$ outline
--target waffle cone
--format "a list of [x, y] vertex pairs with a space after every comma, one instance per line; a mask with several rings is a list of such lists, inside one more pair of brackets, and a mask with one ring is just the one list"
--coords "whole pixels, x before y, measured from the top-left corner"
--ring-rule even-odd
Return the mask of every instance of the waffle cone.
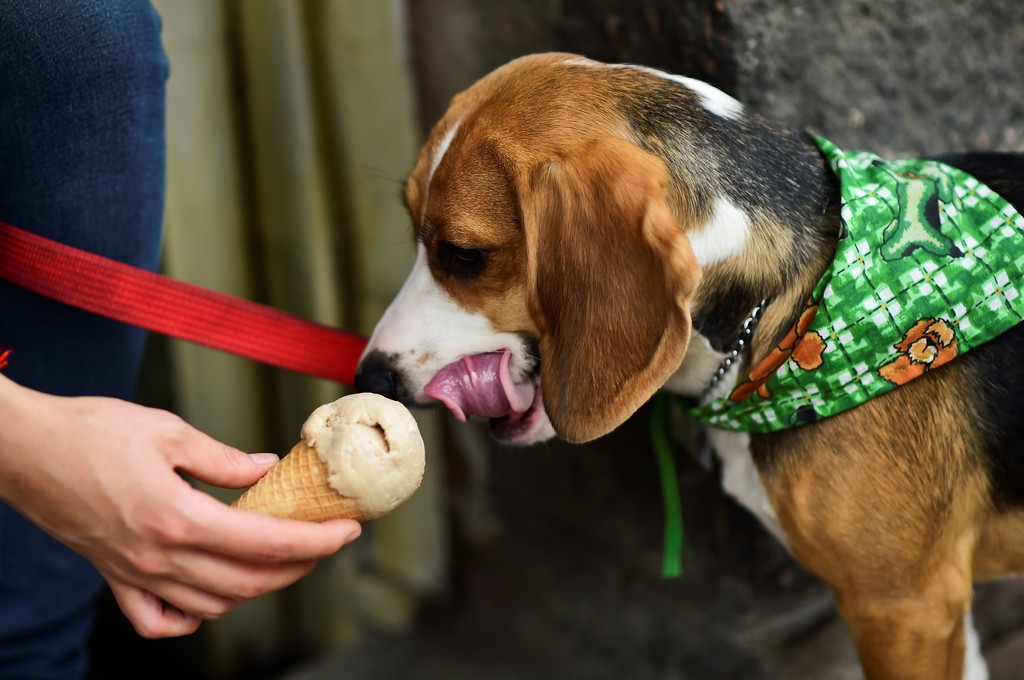
[[237, 508], [251, 510], [278, 517], [319, 522], [340, 518], [348, 518], [361, 521], [367, 518], [358, 500], [341, 495], [328, 484], [327, 470], [315, 448], [301, 441], [259, 480], [231, 505]]

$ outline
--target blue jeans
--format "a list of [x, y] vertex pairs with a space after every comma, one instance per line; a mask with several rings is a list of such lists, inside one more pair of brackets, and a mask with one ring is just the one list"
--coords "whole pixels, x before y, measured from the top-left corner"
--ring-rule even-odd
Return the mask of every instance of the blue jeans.
[[[72, 245], [150, 269], [156, 268], [161, 235], [165, 175], [164, 92], [168, 68], [160, 38], [160, 18], [146, 0], [0, 0], [0, 220]], [[86, 674], [94, 603], [103, 581], [88, 562], [26, 521], [13, 509], [0, 503], [0, 679], [75, 678]], [[34, 389], [60, 395], [98, 395], [131, 398], [145, 336], [141, 331], [54, 303], [0, 281], [0, 346], [14, 348], [5, 376]]]

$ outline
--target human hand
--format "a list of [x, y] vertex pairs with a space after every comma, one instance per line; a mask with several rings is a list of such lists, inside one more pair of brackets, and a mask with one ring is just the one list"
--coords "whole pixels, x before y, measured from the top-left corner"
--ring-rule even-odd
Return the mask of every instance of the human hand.
[[193, 633], [203, 620], [215, 619], [243, 602], [289, 585], [308, 573], [317, 562], [359, 536], [360, 524], [350, 520], [334, 520], [320, 524], [280, 519], [232, 508], [191, 486], [178, 471], [217, 486], [237, 488], [255, 483], [278, 459], [274, 454], [247, 455], [212, 439], [169, 413], [113, 399], [90, 397], [57, 397], [27, 390], [0, 375], [0, 483], [0, 497], [48, 533], [88, 558], [105, 578], [124, 614], [143, 637], [164, 637]]

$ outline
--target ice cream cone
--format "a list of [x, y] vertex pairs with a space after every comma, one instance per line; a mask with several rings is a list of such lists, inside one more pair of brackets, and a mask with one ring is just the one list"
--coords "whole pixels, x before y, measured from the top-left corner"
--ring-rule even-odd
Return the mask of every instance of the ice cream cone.
[[232, 504], [236, 508], [252, 510], [279, 517], [319, 522], [337, 518], [348, 518], [363, 521], [380, 517], [408, 499], [420, 485], [424, 468], [424, 446], [415, 420], [407, 408], [399, 403], [375, 394], [361, 393], [348, 396], [315, 409], [303, 426], [299, 443], [258, 481]]
[[320, 522], [337, 518], [348, 518], [362, 521], [367, 519], [358, 500], [341, 495], [328, 484], [328, 473], [315, 448], [300, 440], [259, 482], [244, 493], [233, 503], [234, 507], [251, 510], [278, 517]]

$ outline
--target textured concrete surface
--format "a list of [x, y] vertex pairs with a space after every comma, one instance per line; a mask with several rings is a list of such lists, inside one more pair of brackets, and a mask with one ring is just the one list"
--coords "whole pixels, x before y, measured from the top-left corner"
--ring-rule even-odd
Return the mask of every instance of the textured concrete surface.
[[922, 0], [823, 2], [736, 0], [727, 3], [737, 72], [736, 95], [761, 112], [832, 136], [841, 145], [872, 148], [891, 153], [928, 153], [977, 149], [1024, 150], [1024, 72], [1020, 67], [1024, 46], [1024, 4], [1013, 0], [975, 0], [931, 2]]

